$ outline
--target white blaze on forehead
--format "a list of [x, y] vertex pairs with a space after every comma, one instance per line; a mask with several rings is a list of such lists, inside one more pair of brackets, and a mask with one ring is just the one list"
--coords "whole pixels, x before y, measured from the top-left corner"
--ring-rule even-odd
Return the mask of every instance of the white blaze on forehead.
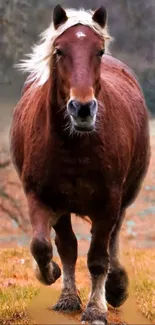
[[76, 35], [78, 38], [82, 38], [86, 37], [86, 34], [82, 33], [84, 32], [78, 31], [76, 34]]

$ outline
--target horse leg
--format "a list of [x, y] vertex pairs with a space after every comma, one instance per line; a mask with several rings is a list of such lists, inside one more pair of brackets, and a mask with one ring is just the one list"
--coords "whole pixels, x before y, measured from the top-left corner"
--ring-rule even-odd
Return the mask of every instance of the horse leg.
[[127, 272], [124, 267], [120, 264], [118, 255], [119, 249], [119, 235], [120, 231], [125, 215], [125, 211], [120, 214], [120, 215], [119, 219], [118, 219], [113, 231], [112, 232], [109, 245], [110, 261], [110, 267], [106, 283], [106, 299], [108, 303], [114, 307], [118, 307], [121, 306], [128, 296], [128, 282], [129, 284]]
[[141, 180], [144, 174], [144, 170], [142, 169], [137, 177], [137, 179], [134, 179], [134, 182], [129, 189], [122, 201], [122, 205], [119, 218], [112, 232], [109, 246], [110, 258], [110, 269], [108, 275], [108, 277], [106, 283], [106, 298], [108, 303], [114, 307], [118, 307], [121, 306], [128, 296], [128, 286], [129, 282], [127, 273], [124, 267], [120, 264], [118, 255], [119, 249], [119, 235], [122, 224], [125, 216], [126, 208], [131, 204], [138, 193], [141, 184]]
[[81, 309], [81, 301], [78, 295], [75, 283], [75, 266], [77, 258], [77, 240], [73, 231], [71, 223], [71, 218], [70, 214], [61, 217], [58, 222], [54, 227], [56, 233], [56, 237], [55, 242], [62, 262], [63, 270], [63, 285], [62, 292], [59, 299], [58, 303], [52, 308], [55, 310], [70, 311], [76, 311]]
[[52, 262], [53, 252], [50, 238], [50, 234], [51, 226], [57, 221], [58, 217], [46, 206], [38, 200], [34, 194], [27, 196], [29, 209], [30, 220], [32, 225], [33, 235], [31, 242], [30, 247], [31, 252], [35, 260], [35, 274], [38, 280], [44, 284], [49, 285], [55, 282], [61, 275], [61, 271], [58, 265], [53, 261]]
[[85, 311], [82, 316], [82, 321], [87, 322], [91, 324], [107, 324], [106, 315], [107, 309], [105, 291], [105, 286], [110, 262], [109, 253], [109, 244], [111, 233], [116, 223], [119, 213], [119, 197], [117, 202], [112, 201], [114, 200], [110, 200], [108, 206], [100, 217], [92, 218], [92, 238], [90, 248], [88, 254], [88, 267], [91, 277], [92, 287], [91, 291], [90, 298]]

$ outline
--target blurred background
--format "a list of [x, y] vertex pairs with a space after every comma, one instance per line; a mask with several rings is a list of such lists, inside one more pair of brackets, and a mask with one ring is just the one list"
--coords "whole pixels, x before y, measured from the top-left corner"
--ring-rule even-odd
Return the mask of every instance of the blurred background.
[[[24, 54], [29, 53], [33, 44], [39, 40], [38, 36], [49, 24], [51, 20], [53, 7], [58, 3], [54, 0], [0, 0], [0, 218], [1, 222], [0, 233], [0, 246], [5, 247], [26, 245], [29, 241], [31, 231], [28, 218], [26, 201], [16, 174], [13, 167], [10, 162], [9, 149], [9, 131], [13, 109], [20, 97], [21, 91], [25, 77], [14, 68], [14, 64], [24, 57]], [[114, 41], [111, 46], [111, 51], [112, 55], [126, 63], [133, 69], [137, 76], [144, 92], [150, 114], [150, 124], [152, 155], [150, 167], [139, 197], [135, 202], [128, 210], [127, 216], [122, 231], [122, 236], [134, 246], [139, 247], [155, 247], [155, 241], [154, 221], [155, 211], [155, 124], [154, 120], [155, 108], [155, 31], [154, 27], [155, 15], [155, 0], [95, 0], [73, 0], [59, 0], [60, 4], [65, 7], [72, 7], [77, 8], [82, 7], [86, 9], [94, 9], [104, 4], [108, 10], [110, 34], [114, 37]], [[73, 218], [74, 227], [81, 246], [82, 254], [87, 251], [87, 244], [89, 244], [90, 238], [88, 226], [83, 227], [83, 221]]]
[[[33, 297], [39, 293], [40, 287], [33, 274], [29, 246], [31, 235], [26, 199], [15, 171], [10, 161], [9, 146], [9, 132], [13, 110], [21, 95], [21, 91], [26, 76], [17, 71], [14, 66], [19, 60], [24, 58], [24, 54], [29, 53], [33, 44], [39, 41], [38, 35], [50, 24], [53, 7], [57, 4], [57, 0], [0, 0], [0, 324], [35, 324], [27, 315], [27, 307]], [[115, 39], [111, 46], [111, 54], [131, 67], [137, 75], [145, 96], [150, 114], [150, 123], [151, 159], [150, 166], [139, 195], [135, 202], [128, 208], [126, 216], [121, 232], [121, 255], [123, 251], [131, 268], [130, 280], [134, 281], [134, 294], [136, 301], [131, 306], [127, 306], [128, 314], [132, 317], [132, 321], [124, 317], [120, 320], [120, 315], [117, 309], [110, 309], [110, 319], [113, 324], [146, 324], [155, 323], [155, 198], [155, 26], [155, 0], [58, 0], [60, 4], [65, 7], [95, 9], [103, 3], [108, 10], [110, 33]], [[79, 255], [84, 256], [79, 258], [76, 271], [78, 287], [81, 291], [81, 296], [86, 304], [89, 290], [89, 278], [86, 265], [86, 256], [90, 242], [90, 225], [72, 215], [73, 227], [79, 243]], [[38, 310], [38, 300], [34, 308], [38, 315], [37, 324], [53, 323], [51, 318], [50, 322], [45, 321], [45, 311], [43, 307]], [[43, 295], [41, 290], [41, 307], [52, 303], [51, 288]], [[137, 309], [147, 317], [143, 322], [132, 316]], [[60, 282], [55, 284], [55, 288], [60, 290]], [[54, 255], [57, 254], [54, 244]], [[49, 303], [45, 302], [49, 296]], [[55, 235], [52, 231], [52, 240]]]

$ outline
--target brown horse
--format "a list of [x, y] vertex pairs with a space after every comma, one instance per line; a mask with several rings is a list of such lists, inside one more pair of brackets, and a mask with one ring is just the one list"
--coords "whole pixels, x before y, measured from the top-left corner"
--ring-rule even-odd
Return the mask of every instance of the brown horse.
[[31, 251], [36, 263], [36, 275], [39, 280], [48, 285], [52, 284], [60, 277], [61, 273], [59, 266], [52, 260], [53, 255], [50, 237], [51, 226], [56, 231], [56, 238], [55, 242], [63, 265], [63, 289], [58, 303], [54, 306], [55, 310], [75, 311], [81, 308], [81, 302], [75, 284], [75, 266], [77, 258], [77, 240], [73, 232], [71, 222], [71, 212], [83, 217], [88, 215], [92, 223], [91, 233], [92, 237], [88, 257], [88, 268], [90, 272], [92, 285], [91, 292], [88, 304], [82, 316], [82, 320], [95, 324], [106, 324], [106, 301], [114, 307], [121, 305], [127, 297], [128, 277], [118, 258], [118, 238], [126, 209], [134, 200], [139, 190], [143, 179], [148, 167], [150, 154], [148, 122], [148, 115], [144, 98], [136, 78], [127, 66], [109, 55], [105, 55], [110, 39], [107, 27], [107, 16], [105, 8], [101, 7], [93, 13], [80, 10], [64, 10], [58, 4], [53, 13], [53, 22], [43, 35], [41, 43], [35, 47], [29, 60], [24, 61], [21, 65], [25, 70], [30, 72], [21, 99], [14, 112], [11, 133], [11, 149], [13, 160], [22, 183], [28, 203], [29, 213], [33, 231], [33, 237], [31, 243]]

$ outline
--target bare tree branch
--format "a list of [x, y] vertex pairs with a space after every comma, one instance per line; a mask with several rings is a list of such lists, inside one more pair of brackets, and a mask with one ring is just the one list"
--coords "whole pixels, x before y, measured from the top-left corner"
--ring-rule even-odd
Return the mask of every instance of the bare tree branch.
[[0, 162], [0, 168], [4, 168], [10, 165], [10, 160], [6, 160], [5, 162]]
[[24, 232], [26, 232], [26, 229], [25, 228], [17, 216], [14, 214], [7, 208], [2, 204], [0, 202], [0, 209], [8, 215], [6, 216], [8, 216], [17, 223], [20, 229]]
[[[20, 184], [18, 182], [12, 181], [7, 181], [7, 179], [5, 184], [1, 184], [0, 189], [0, 210], [4, 212], [6, 215], [8, 217], [15, 221], [23, 232], [27, 232], [29, 223], [27, 217], [23, 211], [22, 207], [16, 199], [14, 195], [14, 190], [11, 191], [11, 193], [12, 194], [8, 193], [7, 188], [9, 185], [9, 191], [15, 186], [19, 188], [20, 188]], [[0, 167], [3, 171], [2, 172], [11, 164], [10, 159], [5, 159], [4, 161], [0, 161]], [[7, 153], [1, 152], [0, 155], [6, 154]]]

